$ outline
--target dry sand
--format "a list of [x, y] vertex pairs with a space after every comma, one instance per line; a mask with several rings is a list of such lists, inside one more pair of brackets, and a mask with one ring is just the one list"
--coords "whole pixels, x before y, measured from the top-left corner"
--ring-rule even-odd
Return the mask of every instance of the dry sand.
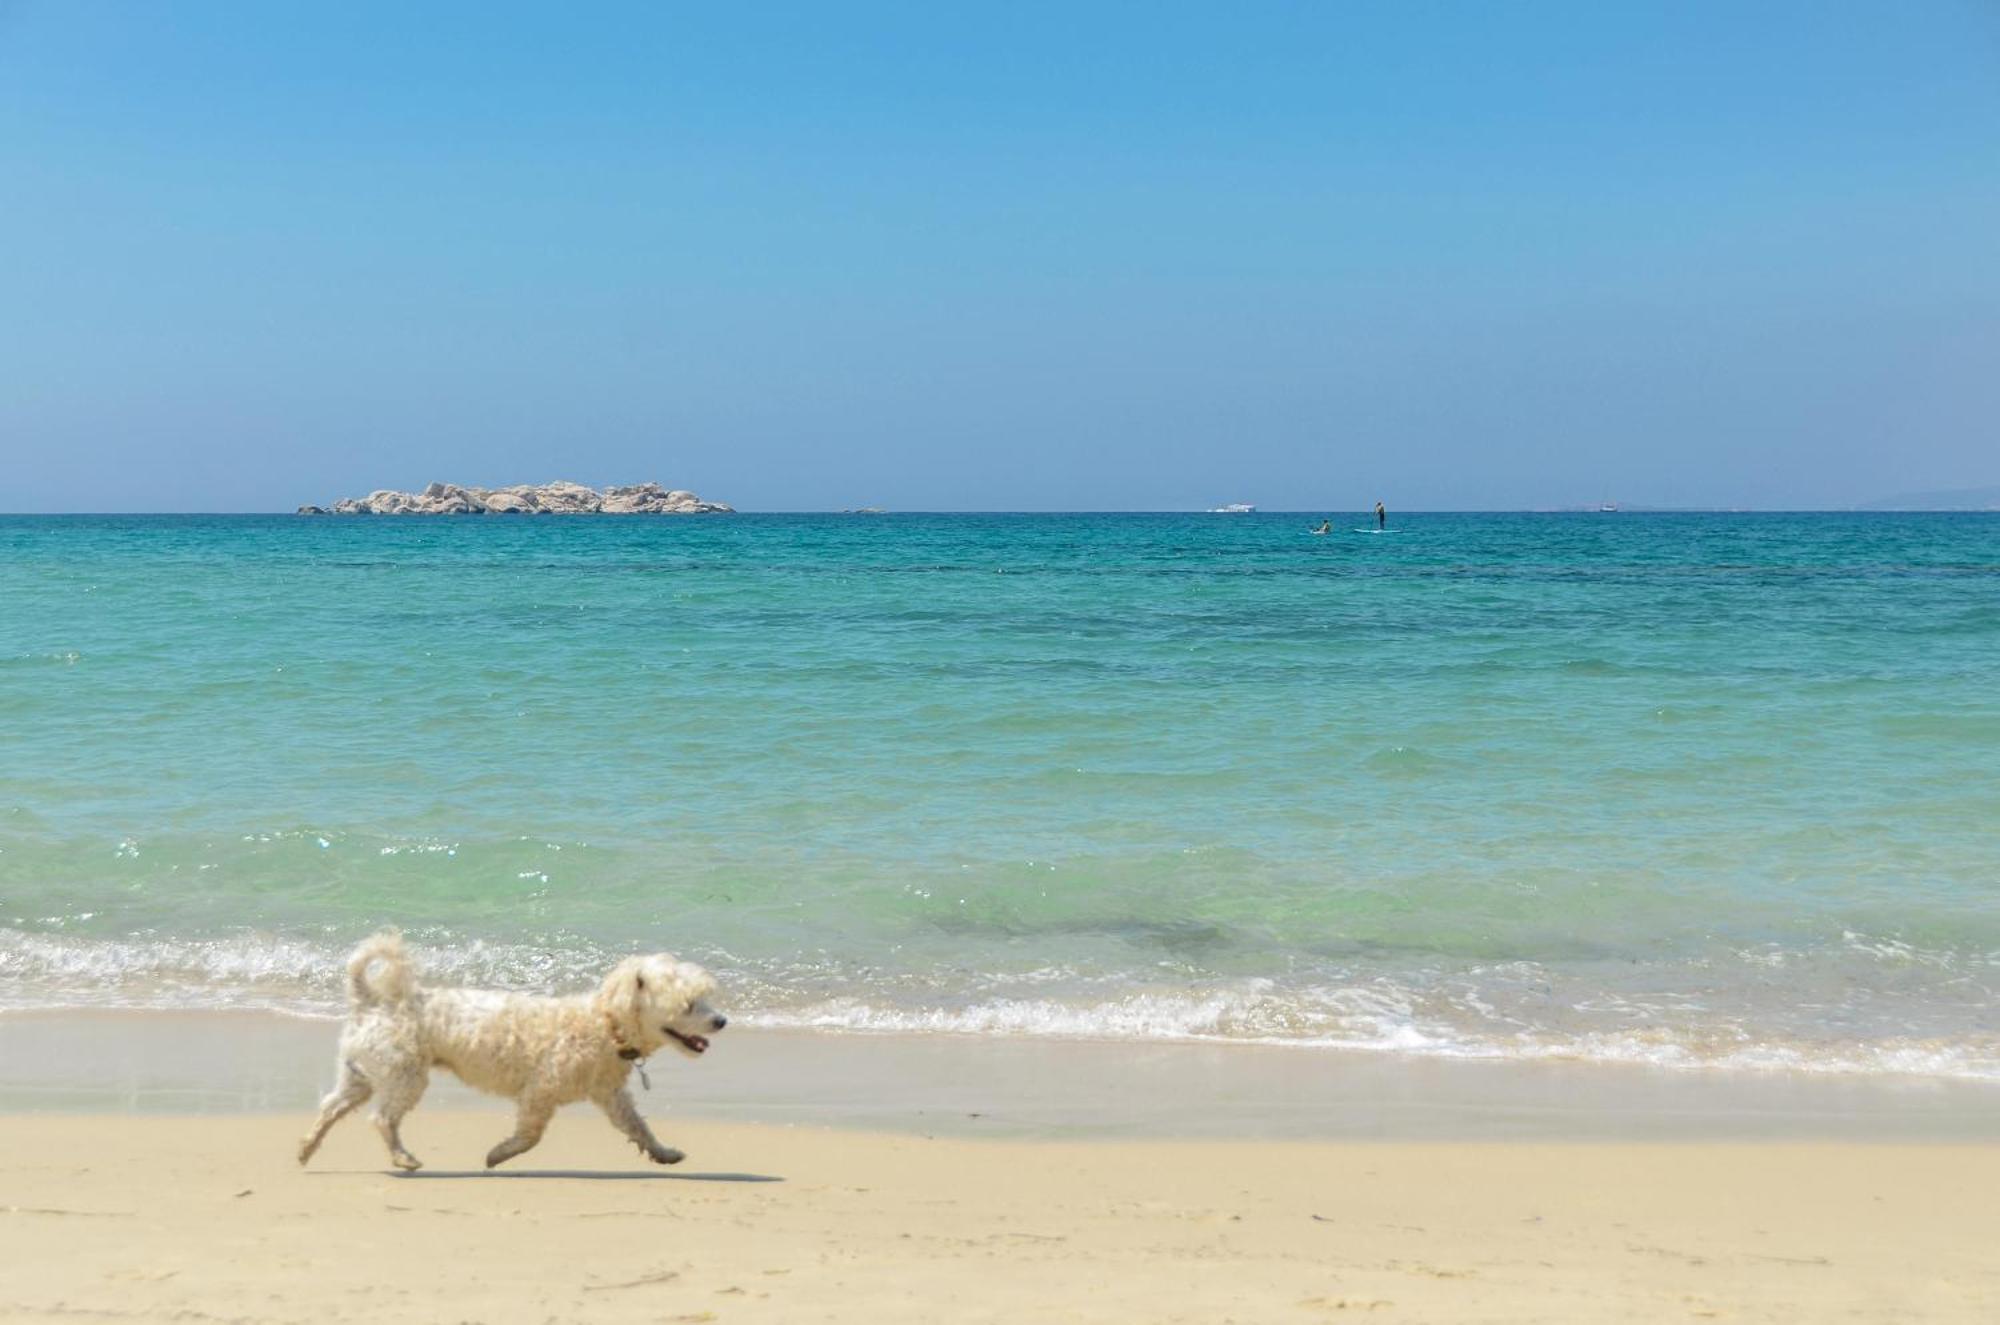
[[309, 1171], [289, 1159], [303, 1117], [0, 1116], [0, 1319], [67, 1321], [992, 1321], [1993, 1321], [2000, 1318], [2000, 1146], [1963, 1144], [1093, 1141], [937, 1138], [754, 1124], [669, 1122], [661, 1132], [691, 1154], [679, 1170], [647, 1168], [589, 1109], [569, 1110], [540, 1149], [493, 1176], [469, 1169], [505, 1124], [495, 1113], [417, 1111], [405, 1134], [432, 1168], [413, 1178], [385, 1173], [378, 1139], [360, 1118], [341, 1125]]

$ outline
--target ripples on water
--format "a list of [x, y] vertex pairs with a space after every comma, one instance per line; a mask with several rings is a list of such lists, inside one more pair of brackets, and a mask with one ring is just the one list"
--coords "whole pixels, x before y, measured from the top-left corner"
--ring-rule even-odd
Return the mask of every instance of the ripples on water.
[[1399, 537], [1307, 537], [1304, 517], [743, 517], [721, 520], [0, 519], [0, 1004], [336, 1006], [335, 956], [374, 924], [399, 921], [421, 938], [440, 977], [523, 987], [580, 986], [617, 953], [670, 946], [715, 964], [746, 1011], [775, 1024], [1102, 1036], [1209, 1036], [1417, 1051], [2000, 1076], [2000, 516], [1646, 516], [1408, 516]]

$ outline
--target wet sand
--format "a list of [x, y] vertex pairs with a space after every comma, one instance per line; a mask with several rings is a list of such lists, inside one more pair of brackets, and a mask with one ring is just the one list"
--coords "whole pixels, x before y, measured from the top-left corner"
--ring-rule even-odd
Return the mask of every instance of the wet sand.
[[[1097, 1042], [1034, 1038], [774, 1032], [738, 1026], [699, 1064], [664, 1054], [653, 1061], [647, 1110], [718, 1121], [796, 1123], [889, 1131], [1050, 1139], [1213, 1137], [1433, 1140], [1895, 1140], [2000, 1142], [2000, 1086], [1913, 1077], [1691, 1071], [1554, 1061], [1470, 1061], [1240, 1044]], [[0, 1014], [0, 1111], [203, 1113], [309, 1112], [332, 1080], [336, 1021], [257, 1013], [49, 1012]], [[424, 1109], [501, 1108], [438, 1075]]]

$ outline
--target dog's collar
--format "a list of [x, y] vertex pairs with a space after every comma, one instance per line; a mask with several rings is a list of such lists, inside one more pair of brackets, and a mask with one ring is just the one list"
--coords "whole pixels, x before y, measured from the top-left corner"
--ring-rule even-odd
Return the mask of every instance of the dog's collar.
[[634, 1065], [644, 1089], [650, 1090], [650, 1081], [647, 1076], [643, 1062], [645, 1055], [638, 1049], [626, 1043], [614, 1017], [607, 1015], [607, 1024], [618, 1058]]
[[627, 1043], [619, 1027], [616, 1016], [607, 1009], [604, 1014], [604, 1019], [608, 1035], [621, 1057], [629, 1053], [637, 1053]]
[[610, 1038], [616, 1049], [617, 1057], [628, 1062], [635, 1062], [645, 1057], [641, 1051], [627, 1043], [614, 1017], [607, 1012], [606, 1023]]

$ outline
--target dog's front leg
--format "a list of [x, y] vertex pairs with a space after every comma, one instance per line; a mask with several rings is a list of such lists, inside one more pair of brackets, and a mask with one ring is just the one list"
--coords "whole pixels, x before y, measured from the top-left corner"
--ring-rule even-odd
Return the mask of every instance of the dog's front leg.
[[487, 1168], [492, 1168], [532, 1148], [539, 1142], [554, 1112], [554, 1104], [541, 1097], [531, 1095], [522, 1097], [518, 1102], [516, 1124], [514, 1133], [491, 1149], [486, 1159]]
[[597, 1101], [616, 1127], [654, 1161], [663, 1164], [680, 1163], [685, 1157], [683, 1152], [660, 1143], [639, 1111], [629, 1089], [621, 1088]]

